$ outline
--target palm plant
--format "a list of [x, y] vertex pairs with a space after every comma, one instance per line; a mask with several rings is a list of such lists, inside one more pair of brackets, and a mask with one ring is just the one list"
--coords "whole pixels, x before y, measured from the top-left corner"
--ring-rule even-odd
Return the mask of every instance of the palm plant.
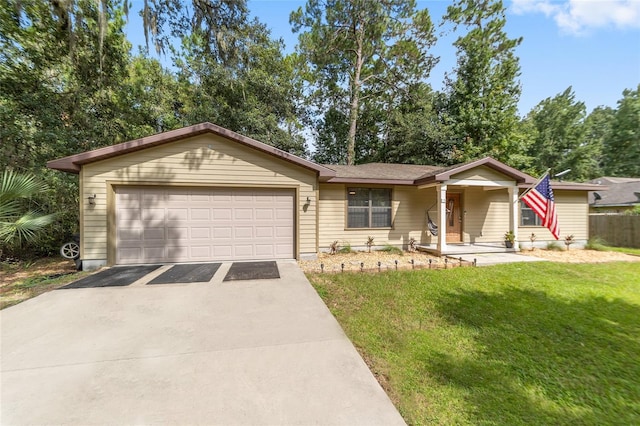
[[38, 232], [53, 221], [55, 214], [43, 215], [33, 211], [23, 212], [23, 206], [22, 201], [48, 189], [46, 184], [40, 181], [33, 174], [23, 174], [10, 170], [5, 170], [0, 181], [0, 242], [7, 244], [15, 244], [19, 246], [24, 242], [32, 241]]

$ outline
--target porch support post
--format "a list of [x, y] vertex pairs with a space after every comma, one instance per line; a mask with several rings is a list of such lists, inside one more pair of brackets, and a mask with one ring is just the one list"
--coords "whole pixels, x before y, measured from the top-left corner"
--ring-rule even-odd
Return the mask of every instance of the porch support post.
[[442, 183], [437, 189], [438, 219], [438, 239], [437, 248], [439, 253], [441, 254], [447, 249], [446, 240], [446, 215], [447, 185]]
[[510, 230], [512, 230], [515, 236], [514, 249], [519, 252], [518, 228], [519, 208], [519, 203], [518, 196], [519, 194], [517, 184], [514, 184], [514, 186], [508, 186], [508, 192], [510, 204], [509, 214], [510, 220]]

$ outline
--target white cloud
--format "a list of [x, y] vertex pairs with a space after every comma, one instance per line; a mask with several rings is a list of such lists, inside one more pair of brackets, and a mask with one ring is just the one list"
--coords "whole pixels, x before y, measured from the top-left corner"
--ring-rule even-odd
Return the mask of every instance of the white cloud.
[[612, 26], [616, 28], [640, 28], [640, 0], [536, 0], [513, 0], [511, 9], [515, 14], [542, 13], [548, 17], [552, 17], [560, 29], [564, 32], [575, 34], [581, 34], [593, 29]]

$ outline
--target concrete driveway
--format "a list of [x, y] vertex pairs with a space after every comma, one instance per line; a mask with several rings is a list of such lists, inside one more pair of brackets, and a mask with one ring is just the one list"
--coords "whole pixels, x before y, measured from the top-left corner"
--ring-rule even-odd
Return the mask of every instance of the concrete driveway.
[[222, 282], [230, 264], [223, 264], [209, 283], [144, 285], [167, 268], [155, 271], [129, 286], [56, 290], [1, 311], [1, 424], [295, 424], [392, 425], [404, 422], [365, 364], [295, 262], [278, 262], [281, 279]]

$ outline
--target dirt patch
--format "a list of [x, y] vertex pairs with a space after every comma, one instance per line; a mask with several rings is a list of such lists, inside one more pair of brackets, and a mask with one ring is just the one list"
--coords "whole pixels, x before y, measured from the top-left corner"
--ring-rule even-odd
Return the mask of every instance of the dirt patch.
[[[343, 264], [345, 272], [356, 272], [362, 269], [366, 271], [379, 271], [394, 270], [423, 269], [431, 267], [440, 269], [445, 267], [445, 259], [447, 259], [447, 267], [451, 268], [459, 266], [460, 262], [454, 258], [439, 257], [420, 252], [397, 254], [392, 254], [385, 252], [372, 250], [371, 254], [367, 252], [341, 253], [331, 255], [327, 253], [320, 253], [317, 260], [303, 260], [298, 262], [305, 273], [322, 272], [322, 265], [325, 272], [333, 273], [341, 272]], [[597, 263], [619, 261], [640, 261], [640, 256], [631, 255], [613, 252], [579, 249], [574, 249], [558, 251], [539, 249], [523, 249], [520, 253], [524, 255], [539, 257], [555, 262], [578, 263]]]
[[59, 287], [76, 279], [87, 273], [77, 273], [74, 261], [57, 258], [46, 258], [30, 262], [20, 262], [12, 263], [4, 262], [0, 263], [0, 310]]
[[577, 249], [564, 250], [560, 251], [538, 249], [528, 250], [521, 250], [521, 254], [543, 258], [554, 262], [577, 263], [599, 263], [619, 261], [637, 262], [640, 261], [640, 256], [629, 255], [623, 253], [604, 251]]
[[[428, 268], [430, 265], [434, 268], [443, 268], [445, 265], [445, 258], [431, 255], [421, 252], [416, 252], [391, 253], [372, 250], [372, 253], [366, 252], [340, 253], [333, 255], [326, 253], [320, 253], [317, 260], [303, 260], [298, 262], [304, 272], [322, 272], [322, 265], [325, 272], [335, 273], [343, 271], [343, 264], [345, 272], [353, 272], [362, 270], [369, 271], [375, 271], [418, 269]], [[460, 262], [447, 259], [447, 267], [452, 267]]]

